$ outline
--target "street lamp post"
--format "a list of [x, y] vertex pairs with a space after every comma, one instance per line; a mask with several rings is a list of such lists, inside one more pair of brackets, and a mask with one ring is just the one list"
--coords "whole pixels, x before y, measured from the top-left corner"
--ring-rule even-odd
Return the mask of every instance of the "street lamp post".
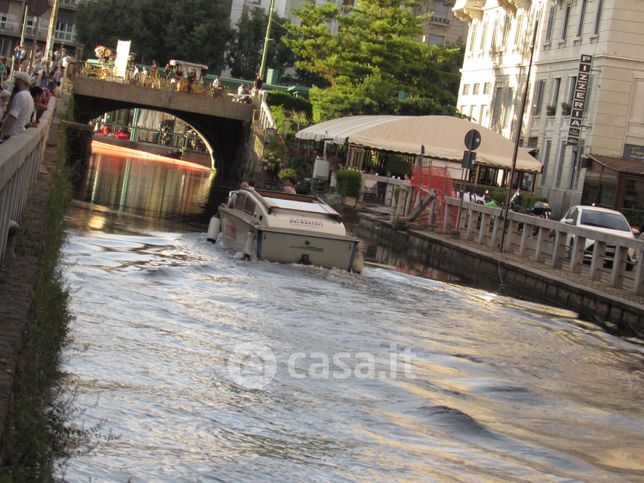
[[58, 12], [59, 8], [59, 0], [54, 0], [51, 10], [49, 22], [48, 31], [44, 55], [44, 60], [47, 61], [51, 60], [53, 50], [54, 38]]
[[270, 34], [271, 28], [272, 18], [275, 2], [275, 0], [271, 0], [269, 11], [267, 24], [264, 42], [263, 46], [262, 53], [261, 61], [259, 71], [259, 77], [264, 80], [267, 57], [269, 43], [270, 41]]

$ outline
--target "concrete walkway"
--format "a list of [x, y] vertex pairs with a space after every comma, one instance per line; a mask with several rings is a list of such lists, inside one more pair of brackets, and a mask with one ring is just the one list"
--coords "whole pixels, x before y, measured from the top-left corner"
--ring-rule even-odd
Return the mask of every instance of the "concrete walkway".
[[[21, 224], [21, 243], [17, 250], [19, 254], [0, 268], [0, 434], [3, 438], [6, 431], [5, 427], [12, 398], [14, 377], [18, 356], [30, 316], [34, 286], [36, 281], [39, 267], [39, 260], [44, 242], [42, 233], [44, 228], [53, 181], [57, 148], [47, 145], [44, 158], [34, 186], [29, 196]], [[57, 123], [55, 120], [50, 135], [50, 140], [58, 139]]]

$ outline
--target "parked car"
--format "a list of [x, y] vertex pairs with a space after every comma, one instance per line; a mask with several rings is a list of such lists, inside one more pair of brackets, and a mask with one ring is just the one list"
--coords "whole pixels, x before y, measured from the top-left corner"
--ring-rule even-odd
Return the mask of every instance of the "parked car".
[[[626, 238], [635, 239], [634, 234], [628, 222], [622, 213], [610, 209], [592, 206], [577, 205], [570, 208], [561, 220], [561, 222], [571, 225], [599, 232], [615, 235]], [[584, 261], [590, 262], [594, 245], [594, 240], [587, 238], [585, 244], [585, 248]], [[615, 250], [615, 246], [607, 245], [605, 253], [605, 265], [612, 266]], [[627, 268], [632, 268], [635, 262], [635, 250], [629, 249], [627, 257]], [[568, 234], [566, 240], [566, 244], [568, 248], [568, 253], [571, 253], [574, 240], [574, 235]]]

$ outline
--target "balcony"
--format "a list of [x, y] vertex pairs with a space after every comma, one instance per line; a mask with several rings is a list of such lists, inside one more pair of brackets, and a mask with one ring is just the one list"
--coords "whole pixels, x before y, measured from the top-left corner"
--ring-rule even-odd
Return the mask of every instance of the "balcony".
[[483, 7], [485, 6], [486, 0], [457, 0], [452, 10], [456, 17], [461, 21], [469, 23], [476, 19], [482, 19], [483, 15]]
[[499, 5], [500, 6], [505, 9], [508, 13], [515, 14], [518, 9], [530, 10], [531, 6], [531, 0], [497, 0]]
[[430, 23], [445, 25], [449, 25], [450, 21], [449, 18], [447, 18], [443, 16], [432, 15], [430, 19]]
[[60, 3], [60, 7], [63, 8], [67, 9], [76, 10], [76, 9], [78, 5], [78, 0], [61, 0]]

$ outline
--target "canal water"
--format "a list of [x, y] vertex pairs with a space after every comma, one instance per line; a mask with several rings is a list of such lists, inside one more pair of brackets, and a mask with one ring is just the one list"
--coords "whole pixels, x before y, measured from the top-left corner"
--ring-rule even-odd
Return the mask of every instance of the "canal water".
[[90, 443], [59, 463], [57, 476], [72, 481], [345, 481], [611, 480], [644, 478], [643, 346], [638, 342], [617, 338], [575, 318], [575, 314], [450, 283], [371, 266], [363, 274], [241, 260], [221, 246], [207, 243], [203, 229], [180, 221], [199, 213], [211, 181], [208, 171], [101, 154], [93, 156], [86, 179], [67, 217], [68, 233], [62, 264], [71, 293], [71, 309], [75, 317], [62, 361], [73, 409], [73, 425], [90, 435]]

